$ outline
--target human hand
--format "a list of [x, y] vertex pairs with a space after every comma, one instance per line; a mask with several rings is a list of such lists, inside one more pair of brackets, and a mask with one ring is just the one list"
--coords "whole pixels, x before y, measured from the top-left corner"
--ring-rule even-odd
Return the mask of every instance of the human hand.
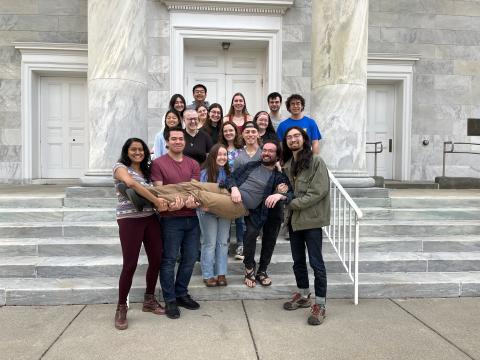
[[235, 203], [240, 203], [242, 201], [241, 194], [238, 188], [236, 187], [232, 187], [231, 192], [231, 200]]
[[168, 211], [175, 211], [179, 210], [184, 207], [184, 203], [183, 199], [182, 199], [178, 196], [177, 195], [174, 202], [170, 202], [168, 205]]
[[162, 212], [168, 210], [168, 204], [167, 200], [166, 200], [162, 198], [156, 198], [155, 202], [154, 203], [154, 207], [158, 210], [156, 211]]
[[284, 195], [280, 194], [275, 194], [268, 196], [266, 200], [265, 199], [265, 204], [267, 208], [271, 208], [275, 207], [275, 206], [279, 200], [281, 200], [285, 198]]
[[288, 185], [284, 183], [282, 183], [277, 186], [277, 192], [283, 194], [284, 194], [288, 192]]
[[190, 194], [185, 203], [185, 206], [190, 209], [197, 208], [200, 204], [200, 203], [196, 201], [194, 197], [191, 195]]

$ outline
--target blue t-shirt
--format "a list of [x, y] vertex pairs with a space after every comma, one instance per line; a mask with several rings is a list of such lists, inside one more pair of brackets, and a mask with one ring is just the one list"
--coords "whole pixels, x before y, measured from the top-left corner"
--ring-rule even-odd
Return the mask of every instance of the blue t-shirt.
[[305, 115], [302, 119], [296, 120], [289, 118], [281, 122], [278, 127], [277, 131], [277, 135], [282, 142], [286, 132], [289, 128], [293, 126], [297, 126], [305, 130], [309, 137], [310, 141], [319, 140], [321, 139], [321, 135], [316, 122], [312, 119], [306, 116]]

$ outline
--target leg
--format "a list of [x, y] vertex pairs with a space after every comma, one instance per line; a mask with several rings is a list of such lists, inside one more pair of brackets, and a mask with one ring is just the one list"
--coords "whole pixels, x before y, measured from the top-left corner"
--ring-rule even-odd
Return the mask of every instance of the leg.
[[163, 252], [163, 246], [159, 221], [155, 215], [148, 217], [148, 221], [143, 242], [148, 261], [148, 267], [146, 275], [146, 294], [154, 294]]
[[176, 260], [184, 234], [184, 230], [182, 226], [178, 226], [177, 217], [161, 217], [162, 236], [164, 240], [164, 248], [163, 259], [160, 268], [160, 281], [163, 297], [166, 302], [174, 302], [176, 298], [175, 293], [175, 270]]
[[308, 269], [307, 271], [305, 248], [305, 242], [303, 234], [303, 231], [296, 231], [295, 233], [289, 224], [290, 241], [290, 245], [292, 254], [293, 262], [294, 260], [293, 269], [298, 289], [309, 289]]
[[245, 266], [245, 284], [249, 287], [254, 287], [256, 282], [254, 274], [256, 265], [254, 260], [256, 245], [256, 239], [259, 233], [260, 229], [256, 228], [249, 216], [245, 217], [246, 228], [246, 232], [244, 242], [244, 255], [245, 257], [243, 261]]
[[227, 273], [228, 249], [228, 237], [230, 224], [230, 220], [222, 218], [217, 218], [217, 233], [216, 237], [215, 260], [215, 275], [221, 275], [225, 276]]
[[191, 217], [184, 217], [177, 222], [178, 226], [182, 226], [184, 229], [184, 234], [181, 243], [181, 259], [177, 271], [175, 283], [175, 294], [176, 298], [183, 297], [188, 295], [188, 287], [193, 271], [194, 265], [196, 261], [200, 244], [200, 229], [198, 223], [198, 219], [195, 215]]
[[[267, 268], [271, 260], [276, 243], [278, 235], [280, 230], [282, 218], [282, 211], [281, 204], [277, 204], [273, 209], [269, 209], [267, 219], [263, 227], [262, 244], [258, 272], [266, 273]], [[271, 280], [267, 280], [266, 286], [271, 284]]]
[[117, 220], [119, 227], [119, 234], [122, 250], [123, 264], [119, 282], [119, 293], [118, 304], [126, 304], [127, 297], [131, 287], [132, 281], [137, 265], [142, 242], [144, 234], [144, 223], [141, 218], [127, 218]]
[[309, 258], [310, 265], [314, 272], [314, 282], [316, 302], [320, 304], [325, 305], [326, 301], [327, 285], [327, 278], [325, 266], [322, 254], [322, 229], [320, 228], [305, 230], [305, 241], [307, 246]]
[[210, 279], [214, 277], [214, 262], [215, 250], [217, 231], [217, 217], [201, 210], [197, 210], [197, 217], [198, 215], [200, 229], [203, 237], [203, 242], [201, 246], [201, 261], [202, 275], [204, 280]]

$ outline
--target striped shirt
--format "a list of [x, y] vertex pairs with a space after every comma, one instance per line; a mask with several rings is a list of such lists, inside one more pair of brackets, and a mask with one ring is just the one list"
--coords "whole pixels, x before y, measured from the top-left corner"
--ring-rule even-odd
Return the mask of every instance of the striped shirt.
[[113, 167], [113, 177], [116, 195], [117, 195], [118, 201], [116, 209], [116, 219], [131, 218], [137, 218], [146, 217], [154, 214], [154, 209], [150, 206], [145, 206], [143, 211], [138, 211], [130, 201], [118, 191], [117, 187], [120, 182], [119, 180], [115, 178], [115, 173], [118, 168], [125, 168], [134, 180], [144, 186], [153, 186], [150, 182], [146, 181], [146, 180], [142, 175], [137, 173], [134, 169], [125, 165], [121, 163], [116, 163]]

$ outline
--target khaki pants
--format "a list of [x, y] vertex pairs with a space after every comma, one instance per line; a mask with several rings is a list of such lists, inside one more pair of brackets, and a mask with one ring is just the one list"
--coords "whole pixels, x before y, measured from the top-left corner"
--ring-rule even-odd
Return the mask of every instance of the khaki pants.
[[185, 201], [191, 195], [201, 204], [200, 206], [208, 209], [208, 211], [222, 218], [233, 219], [248, 215], [248, 212], [242, 203], [234, 203], [231, 199], [230, 194], [226, 189], [222, 189], [215, 183], [204, 183], [193, 180], [193, 181], [152, 187], [146, 187], [150, 192], [157, 197], [162, 198], [172, 203], [178, 195]]

